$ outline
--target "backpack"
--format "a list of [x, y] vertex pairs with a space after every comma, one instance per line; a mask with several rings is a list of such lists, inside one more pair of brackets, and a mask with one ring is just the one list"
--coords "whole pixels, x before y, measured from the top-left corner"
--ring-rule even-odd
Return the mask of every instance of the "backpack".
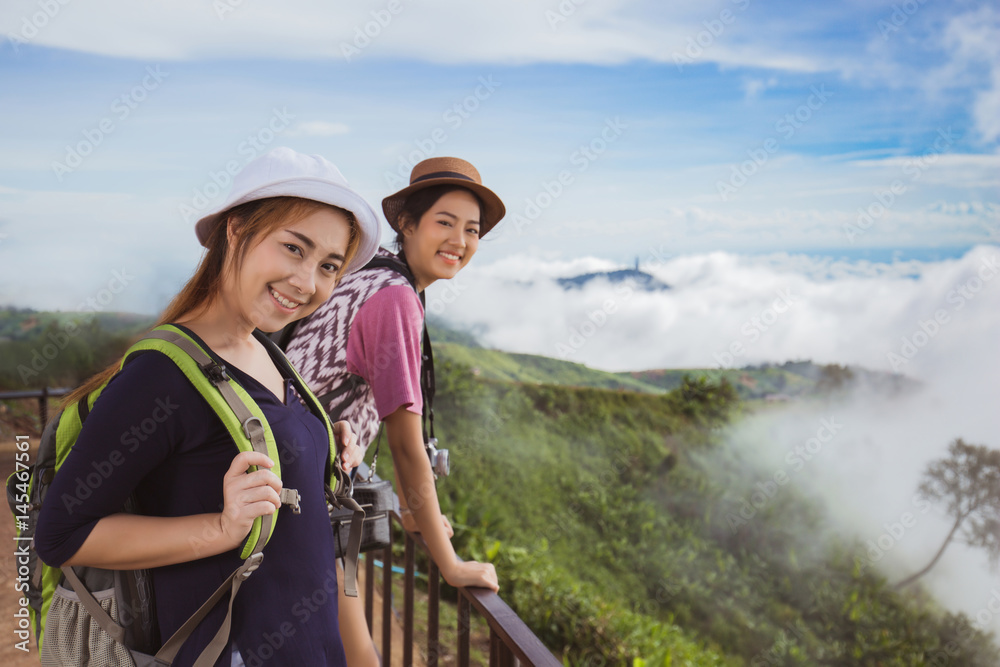
[[[212, 666], [229, 644], [233, 600], [242, 584], [261, 564], [264, 548], [274, 530], [277, 513], [257, 518], [241, 548], [242, 563], [172, 637], [160, 645], [154, 613], [150, 576], [147, 570], [108, 570], [86, 567], [49, 567], [39, 559], [31, 541], [46, 494], [105, 384], [74, 404], [66, 406], [44, 429], [35, 465], [15, 471], [7, 480], [8, 501], [16, 517], [19, 566], [23, 563], [24, 582], [18, 585], [29, 601], [30, 626], [35, 630], [42, 665], [76, 664], [145, 666], [170, 665], [183, 644], [206, 615], [229, 593], [229, 611], [217, 633], [194, 664]], [[262, 412], [246, 391], [185, 332], [172, 325], [160, 325], [131, 347], [122, 359], [121, 368], [139, 351], [155, 350], [170, 357], [214, 410], [232, 436], [239, 451], [262, 451], [274, 462], [273, 472], [281, 477], [277, 446]], [[268, 349], [284, 377], [291, 378], [310, 410], [325, 424], [330, 444], [327, 497], [333, 507], [353, 509], [353, 522], [360, 526], [365, 512], [350, 497], [350, 479], [336, 464], [338, 451], [331, 424], [320, 404], [281, 352], [265, 334], [255, 330], [254, 335]], [[353, 539], [348, 546], [348, 566], [345, 570], [345, 594], [356, 596], [357, 545]], [[281, 502], [297, 514], [299, 496], [297, 490], [282, 488]], [[123, 511], [136, 512], [135, 499], [128, 499]]]

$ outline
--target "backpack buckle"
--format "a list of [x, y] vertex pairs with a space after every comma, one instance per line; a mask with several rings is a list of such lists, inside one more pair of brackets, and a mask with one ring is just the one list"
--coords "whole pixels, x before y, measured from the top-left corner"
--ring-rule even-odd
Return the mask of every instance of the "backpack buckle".
[[281, 504], [289, 506], [293, 514], [301, 514], [300, 502], [301, 496], [296, 489], [286, 488], [282, 488], [279, 496]]
[[225, 364], [220, 364], [214, 361], [199, 366], [199, 367], [211, 381], [217, 385], [230, 380]]
[[[255, 416], [252, 416], [242, 423], [243, 431], [249, 441], [253, 442], [254, 437], [254, 433], [263, 433], [264, 429], [263, 424], [259, 418]], [[251, 432], [251, 426], [254, 426], [254, 432]]]
[[258, 568], [262, 561], [263, 557], [263, 552], [257, 552], [250, 556], [242, 568], [238, 576], [241, 580], [245, 580]]

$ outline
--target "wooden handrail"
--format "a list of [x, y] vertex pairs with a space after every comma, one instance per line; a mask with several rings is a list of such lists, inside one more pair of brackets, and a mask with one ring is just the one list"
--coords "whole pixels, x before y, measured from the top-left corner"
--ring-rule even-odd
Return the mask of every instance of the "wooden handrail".
[[48, 399], [61, 397], [70, 394], [73, 389], [61, 388], [52, 388], [44, 387], [40, 390], [14, 391], [4, 392], [0, 392], [0, 400], [38, 399], [39, 408], [39, 420], [40, 426], [43, 430], [48, 420]]
[[38, 399], [44, 397], [60, 397], [67, 394], [72, 390], [61, 388], [49, 388], [48, 387], [38, 390], [15, 391], [0, 392], [0, 400], [33, 399]]
[[[470, 664], [471, 612], [472, 608], [487, 621], [490, 631], [490, 665], [500, 667], [516, 666], [561, 667], [561, 663], [499, 595], [485, 588], [462, 587], [458, 590], [458, 664], [462, 667]], [[403, 666], [412, 665], [413, 623], [414, 547], [418, 547], [427, 555], [431, 565], [428, 570], [428, 610], [427, 665], [436, 665], [440, 654], [438, 634], [438, 618], [440, 582], [440, 573], [420, 533], [409, 533], [404, 530], [405, 537], [404, 566], [404, 631]], [[392, 556], [390, 547], [383, 551], [383, 623], [382, 627], [383, 649], [383, 664], [388, 666], [391, 656], [391, 649], [387, 650], [386, 638], [391, 636], [385, 611], [391, 601]], [[370, 577], [366, 582], [366, 593], [370, 599], [374, 591], [374, 582]], [[402, 526], [401, 517], [397, 510], [391, 513], [392, 521]], [[373, 575], [373, 564], [368, 564], [368, 572]], [[369, 629], [373, 628], [369, 617]], [[370, 602], [366, 599], [366, 610]]]

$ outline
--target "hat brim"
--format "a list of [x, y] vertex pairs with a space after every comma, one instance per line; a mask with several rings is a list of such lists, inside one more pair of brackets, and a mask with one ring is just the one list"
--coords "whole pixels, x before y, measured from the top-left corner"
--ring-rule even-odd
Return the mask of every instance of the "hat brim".
[[406, 199], [412, 194], [420, 190], [439, 185], [453, 185], [465, 188], [476, 194], [482, 201], [484, 205], [484, 219], [480, 221], [480, 238], [486, 235], [504, 216], [506, 212], [505, 207], [501, 199], [488, 188], [476, 182], [461, 178], [443, 177], [426, 180], [412, 184], [385, 198], [382, 202], [382, 207], [387, 221], [394, 231], [399, 232], [398, 219]]
[[268, 184], [240, 194], [233, 193], [227, 201], [213, 212], [200, 219], [195, 226], [196, 235], [201, 245], [205, 246], [214, 227], [229, 210], [247, 202], [275, 197], [288, 196], [317, 201], [338, 207], [352, 212], [359, 223], [361, 237], [358, 249], [345, 271], [345, 275], [361, 268], [373, 258], [378, 249], [380, 240], [380, 225], [376, 211], [358, 193], [325, 180], [308, 178], [295, 178]]

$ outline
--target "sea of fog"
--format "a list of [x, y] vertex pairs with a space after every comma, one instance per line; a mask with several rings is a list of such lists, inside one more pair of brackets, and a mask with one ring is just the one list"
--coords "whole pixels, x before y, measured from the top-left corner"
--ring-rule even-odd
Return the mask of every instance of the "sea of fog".
[[[578, 289], [563, 289], [555, 279], [627, 268], [594, 258], [563, 260], [541, 254], [525, 254], [469, 267], [454, 279], [428, 289], [427, 312], [474, 334], [486, 346], [571, 360], [609, 371], [691, 367], [732, 367], [790, 360], [859, 365], [874, 370], [901, 373], [922, 383], [918, 391], [895, 397], [860, 387], [850, 400], [822, 405], [790, 405], [745, 419], [727, 434], [731, 445], [752, 453], [759, 468], [747, 473], [764, 480], [781, 471], [796, 485], [825, 497], [838, 531], [861, 540], [859, 555], [894, 583], [928, 563], [942, 543], [952, 523], [939, 507], [930, 507], [915, 494], [926, 463], [943, 456], [954, 437], [1000, 449], [1000, 246], [975, 246], [953, 257], [842, 259], [791, 254], [746, 256], [723, 252], [675, 257], [654, 253], [639, 258], [639, 268], [670, 287], [646, 291], [636, 283], [593, 279]], [[1000, 633], [1000, 577], [988, 567], [987, 555], [954, 542], [923, 582], [945, 606], [968, 613], [981, 627]], [[828, 435], [808, 460], [788, 456], [818, 434]]]

